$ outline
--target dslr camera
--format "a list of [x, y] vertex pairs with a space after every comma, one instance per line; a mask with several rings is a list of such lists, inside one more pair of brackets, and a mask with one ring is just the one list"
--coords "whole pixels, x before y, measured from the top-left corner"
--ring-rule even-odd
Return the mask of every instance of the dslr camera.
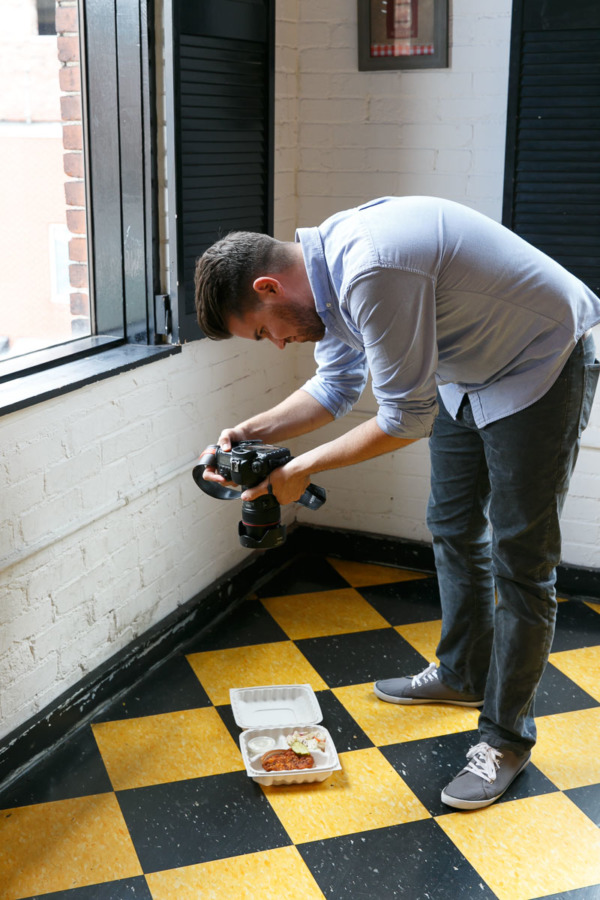
[[[255, 441], [244, 441], [233, 444], [230, 452], [224, 451], [216, 444], [209, 445], [201, 455], [193, 471], [193, 477], [197, 485], [207, 494], [221, 500], [238, 499], [242, 491], [257, 485], [269, 476], [272, 471], [293, 459], [288, 449]], [[284, 543], [286, 535], [286, 526], [281, 524], [280, 504], [269, 488], [269, 493], [250, 501], [242, 501], [242, 518], [238, 525], [240, 543], [248, 549], [272, 549]], [[318, 509], [326, 501], [326, 491], [322, 488], [311, 484], [297, 502], [311, 509]], [[204, 480], [203, 475], [206, 467], [213, 467], [228, 481], [240, 486], [240, 490]]]

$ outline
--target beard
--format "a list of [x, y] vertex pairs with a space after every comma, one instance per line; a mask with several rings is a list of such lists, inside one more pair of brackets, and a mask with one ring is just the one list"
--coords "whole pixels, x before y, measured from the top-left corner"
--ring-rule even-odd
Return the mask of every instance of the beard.
[[325, 326], [315, 309], [308, 308], [299, 304], [277, 303], [272, 311], [283, 321], [292, 326], [294, 333], [292, 339], [286, 342], [319, 342], [325, 335]]

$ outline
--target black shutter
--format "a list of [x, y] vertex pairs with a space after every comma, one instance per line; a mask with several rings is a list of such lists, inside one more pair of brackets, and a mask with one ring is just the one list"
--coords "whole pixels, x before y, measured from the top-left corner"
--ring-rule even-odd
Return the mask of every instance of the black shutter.
[[515, 0], [513, 9], [503, 223], [558, 261], [596, 291], [600, 290], [600, 0]]
[[274, 4], [272, 0], [173, 0], [174, 141], [177, 219], [171, 221], [176, 234], [176, 257], [177, 279], [172, 278], [170, 290], [173, 309], [173, 338], [182, 341], [203, 336], [196, 323], [193, 278], [196, 258], [215, 240], [233, 230], [257, 231], [272, 234], [273, 222]]

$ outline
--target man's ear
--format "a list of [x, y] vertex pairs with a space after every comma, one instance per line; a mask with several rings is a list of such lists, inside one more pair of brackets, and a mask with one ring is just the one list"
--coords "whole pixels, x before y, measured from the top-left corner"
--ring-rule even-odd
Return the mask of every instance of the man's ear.
[[253, 290], [260, 295], [262, 300], [274, 299], [277, 296], [282, 296], [283, 290], [281, 283], [276, 279], [270, 276], [259, 276], [253, 281]]

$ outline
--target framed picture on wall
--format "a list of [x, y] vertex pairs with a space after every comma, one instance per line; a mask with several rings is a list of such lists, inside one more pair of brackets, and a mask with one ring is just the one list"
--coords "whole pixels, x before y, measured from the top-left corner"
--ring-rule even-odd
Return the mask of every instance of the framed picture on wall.
[[358, 32], [359, 70], [384, 70], [426, 68], [444, 68], [448, 66], [448, 0], [358, 0]]

